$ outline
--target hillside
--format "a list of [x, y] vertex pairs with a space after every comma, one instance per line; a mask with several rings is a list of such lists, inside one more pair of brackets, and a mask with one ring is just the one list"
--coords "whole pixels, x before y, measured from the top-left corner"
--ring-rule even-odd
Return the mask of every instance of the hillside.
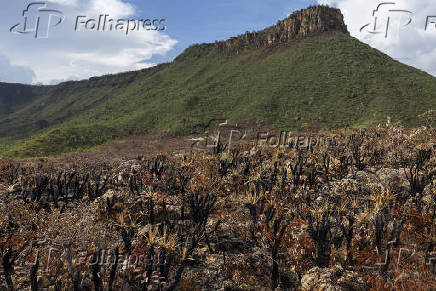
[[211, 118], [225, 118], [234, 123], [257, 119], [282, 129], [310, 126], [331, 128], [360, 127], [385, 121], [387, 116], [394, 122], [407, 126], [419, 125], [418, 115], [436, 107], [436, 85], [435, 78], [421, 71], [403, 64], [349, 36], [339, 10], [321, 6], [316, 6], [294, 13], [276, 25], [259, 32], [247, 33], [229, 40], [212, 44], [193, 45], [172, 62], [146, 70], [102, 77], [76, 82], [66, 82], [56, 86], [38, 87], [4, 84], [0, 86], [0, 104], [10, 104], [8, 100], [13, 100], [12, 105], [2, 106], [0, 113], [0, 155], [19, 157], [47, 155], [72, 151], [99, 145], [114, 136], [124, 135], [136, 131], [162, 131], [179, 134], [194, 133], [197, 124], [207, 124]]
[[44, 88], [39, 88], [34, 86], [18, 84], [0, 83], [0, 118], [8, 115], [12, 113], [17, 111], [33, 101], [39, 96], [41, 95]]

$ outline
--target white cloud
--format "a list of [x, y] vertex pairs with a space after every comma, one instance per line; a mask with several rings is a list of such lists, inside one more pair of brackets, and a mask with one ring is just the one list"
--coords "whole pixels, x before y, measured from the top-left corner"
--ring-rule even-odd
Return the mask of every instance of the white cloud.
[[[34, 73], [33, 82], [49, 84], [61, 80], [83, 79], [100, 75], [144, 68], [153, 65], [149, 60], [156, 55], [164, 55], [173, 48], [177, 41], [162, 32], [141, 30], [132, 32], [127, 35], [122, 31], [74, 31], [75, 24], [77, 15], [85, 15], [89, 18], [98, 19], [100, 14], [107, 14], [114, 19], [142, 19], [141, 15], [135, 15], [136, 11], [134, 6], [121, 0], [49, 0], [47, 7], [63, 11], [66, 20], [58, 26], [51, 28], [48, 39], [36, 39], [30, 35], [18, 35], [4, 32], [0, 32], [2, 39], [0, 46], [0, 52], [7, 56], [13, 64], [30, 68]], [[23, 3], [19, 4], [13, 3], [11, 9], [16, 15], [9, 25], [22, 21], [21, 14]], [[0, 25], [4, 21], [0, 11]], [[0, 81], [7, 80], [0, 75]], [[32, 82], [26, 77], [27, 82]]]
[[[428, 27], [426, 32], [425, 27], [427, 16], [436, 15], [436, 1], [432, 0], [397, 0], [392, 1], [370, 0], [317, 0], [321, 4], [325, 4], [339, 8], [342, 12], [351, 35], [368, 44], [386, 53], [392, 57], [402, 62], [428, 72], [436, 76], [436, 29], [434, 25]], [[373, 30], [374, 22], [373, 12], [382, 2], [394, 2], [396, 5], [383, 5], [378, 13], [378, 26], [377, 30], [383, 31], [386, 26], [386, 18], [390, 16], [390, 22], [387, 39], [383, 33], [377, 34], [368, 33]], [[405, 10], [412, 12], [412, 14], [405, 12], [389, 12], [390, 9]], [[405, 26], [409, 19], [409, 14], [413, 21], [409, 25]], [[362, 26], [370, 22], [370, 25], [361, 31]]]
[[57, 3], [63, 5], [73, 6], [77, 5], [79, 0], [49, 0], [46, 2]]
[[29, 68], [23, 66], [19, 66], [11, 64], [7, 56], [0, 54], [0, 80], [11, 83], [31, 83], [35, 77], [35, 73]]
[[133, 5], [117, 0], [92, 0], [88, 12], [92, 13], [93, 12], [100, 13], [104, 13], [103, 12], [108, 14], [112, 17], [126, 17], [131, 15], [134, 14], [135, 9], [134, 9]]

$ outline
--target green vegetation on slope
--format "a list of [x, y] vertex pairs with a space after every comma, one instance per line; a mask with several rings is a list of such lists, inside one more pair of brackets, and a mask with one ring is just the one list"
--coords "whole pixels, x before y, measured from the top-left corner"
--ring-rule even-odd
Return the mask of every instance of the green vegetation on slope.
[[0, 119], [0, 145], [3, 139], [14, 145], [0, 147], [0, 155], [20, 157], [61, 153], [101, 144], [115, 135], [122, 135], [132, 131], [152, 131], [159, 130], [182, 134], [193, 132], [196, 124], [207, 124], [211, 118], [227, 118], [231, 124], [256, 118], [282, 129], [291, 129], [302, 123], [313, 122], [323, 127], [336, 128], [351, 126], [362, 126], [385, 121], [388, 115], [395, 122], [414, 127], [420, 122], [418, 116], [436, 107], [436, 85], [435, 78], [423, 72], [403, 64], [345, 34], [336, 33], [306, 39], [288, 46], [248, 51], [237, 56], [228, 56], [218, 53], [215, 44], [196, 45], [189, 48], [173, 62], [143, 73], [134, 72], [77, 82], [69, 82], [47, 88], [43, 95], [25, 107], [5, 117]]
[[44, 93], [48, 87], [35, 86], [18, 84], [0, 83], [0, 119], [24, 107], [29, 104]]

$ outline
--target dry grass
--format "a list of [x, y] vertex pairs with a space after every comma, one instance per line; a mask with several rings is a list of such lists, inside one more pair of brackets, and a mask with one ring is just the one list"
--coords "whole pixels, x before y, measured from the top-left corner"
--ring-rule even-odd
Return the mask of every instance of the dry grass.
[[[163, 148], [156, 147], [147, 153], [138, 150], [143, 143], [139, 140], [125, 152], [116, 154], [116, 144], [97, 152], [71, 155], [55, 160], [42, 159], [29, 162], [15, 162], [4, 160], [0, 161], [0, 252], [2, 259], [0, 278], [4, 291], [8, 288], [42, 290], [49, 287], [65, 290], [128, 290], [160, 289], [205, 290], [304, 289], [310, 272], [317, 266], [348, 279], [337, 280], [333, 283], [342, 289], [405, 290], [430, 290], [435, 288], [436, 236], [435, 131], [431, 129], [404, 129], [389, 127], [360, 131], [334, 132], [338, 144], [314, 147], [310, 150], [298, 148], [253, 148], [246, 144], [227, 153], [185, 152], [181, 154], [159, 153]], [[413, 169], [415, 180], [408, 174]]]

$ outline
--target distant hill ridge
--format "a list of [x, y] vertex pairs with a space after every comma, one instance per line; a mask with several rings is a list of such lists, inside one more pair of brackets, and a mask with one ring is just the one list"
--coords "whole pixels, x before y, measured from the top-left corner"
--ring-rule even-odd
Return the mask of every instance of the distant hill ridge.
[[30, 85], [16, 84], [4, 83], [0, 83], [0, 118], [20, 109], [21, 108], [35, 99], [38, 94], [35, 91], [35, 87]]

